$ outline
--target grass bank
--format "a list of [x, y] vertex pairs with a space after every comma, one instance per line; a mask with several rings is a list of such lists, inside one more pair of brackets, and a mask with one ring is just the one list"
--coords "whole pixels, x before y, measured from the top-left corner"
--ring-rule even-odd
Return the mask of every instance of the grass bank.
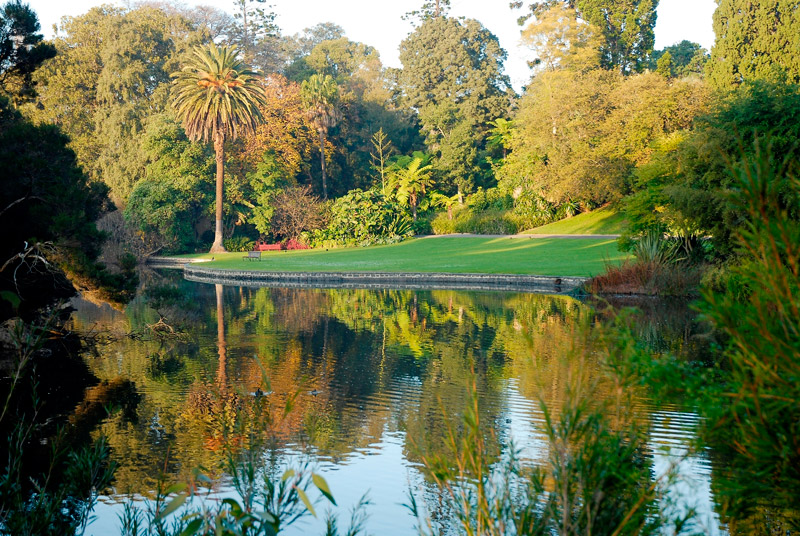
[[606, 207], [589, 212], [578, 214], [578, 215], [525, 231], [524, 234], [622, 234], [627, 224], [623, 214], [609, 207]]
[[[263, 252], [261, 261], [243, 260], [244, 253], [214, 254], [214, 261], [204, 263], [203, 267], [219, 269], [322, 272], [353, 271], [455, 273], [491, 273], [586, 277], [601, 273], [607, 262], [618, 263], [627, 258], [627, 254], [619, 252], [615, 240], [589, 239], [559, 239], [447, 237], [414, 239], [392, 245], [342, 249]], [[210, 259], [211, 253], [186, 257]]]

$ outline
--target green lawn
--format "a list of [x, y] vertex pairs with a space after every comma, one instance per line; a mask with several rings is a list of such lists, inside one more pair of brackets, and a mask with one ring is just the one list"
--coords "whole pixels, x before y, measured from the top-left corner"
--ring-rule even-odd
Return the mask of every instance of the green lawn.
[[[618, 251], [615, 240], [586, 239], [473, 238], [454, 237], [413, 239], [395, 245], [321, 250], [263, 252], [261, 261], [243, 260], [244, 253], [214, 254], [215, 260], [201, 265], [209, 268], [232, 269], [257, 269], [277, 271], [333, 271], [428, 272], [463, 273], [501, 273], [564, 276], [591, 276], [602, 271], [606, 262], [620, 262], [626, 255]], [[196, 258], [211, 258], [211, 254], [192, 256]]]
[[525, 231], [523, 234], [620, 234], [625, 230], [626, 224], [624, 215], [616, 210], [606, 207], [552, 223]]

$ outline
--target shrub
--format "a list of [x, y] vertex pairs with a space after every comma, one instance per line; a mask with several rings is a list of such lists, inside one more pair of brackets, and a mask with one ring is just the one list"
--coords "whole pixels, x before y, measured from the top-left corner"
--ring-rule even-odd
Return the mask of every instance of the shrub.
[[334, 247], [342, 245], [360, 245], [383, 244], [397, 242], [413, 234], [412, 220], [397, 204], [392, 202], [381, 192], [375, 189], [364, 191], [356, 189], [334, 201], [330, 209], [330, 219], [328, 227], [303, 234], [304, 240], [314, 247]]
[[325, 204], [320, 201], [318, 197], [311, 195], [309, 186], [288, 188], [276, 196], [273, 202], [274, 212], [270, 222], [273, 235], [287, 239], [297, 239], [304, 232], [309, 232], [320, 228], [327, 223], [327, 212], [325, 208]]
[[253, 250], [255, 243], [253, 240], [246, 237], [240, 237], [234, 237], [224, 240], [223, 244], [226, 250], [232, 252], [244, 252]]
[[519, 228], [516, 219], [507, 211], [497, 210], [474, 212], [467, 208], [453, 211], [453, 216], [451, 220], [446, 212], [438, 213], [431, 222], [431, 227], [435, 234], [467, 233], [472, 234], [514, 234]]

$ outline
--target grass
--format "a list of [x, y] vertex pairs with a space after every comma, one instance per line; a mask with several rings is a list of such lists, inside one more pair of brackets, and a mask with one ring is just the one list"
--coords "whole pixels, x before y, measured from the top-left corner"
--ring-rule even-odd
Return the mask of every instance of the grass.
[[[263, 252], [261, 261], [250, 261], [243, 259], [244, 253], [213, 254], [216, 260], [203, 264], [204, 268], [286, 271], [332, 272], [349, 271], [458, 273], [498, 273], [555, 276], [590, 276], [603, 272], [607, 261], [616, 264], [627, 258], [627, 254], [619, 252], [615, 240], [589, 239], [554, 239], [453, 237], [413, 239], [394, 245], [339, 249]], [[192, 255], [193, 258], [211, 258], [212, 254]]]
[[620, 234], [625, 230], [626, 222], [623, 214], [609, 207], [605, 207], [590, 212], [582, 213], [576, 216], [525, 231], [524, 234]]

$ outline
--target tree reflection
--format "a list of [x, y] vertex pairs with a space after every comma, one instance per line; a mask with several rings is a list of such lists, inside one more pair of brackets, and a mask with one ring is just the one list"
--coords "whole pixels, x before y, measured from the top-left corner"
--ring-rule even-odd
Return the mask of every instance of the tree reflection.
[[[403, 460], [419, 462], [421, 449], [429, 455], [445, 452], [445, 430], [457, 426], [458, 412], [469, 400], [468, 382], [473, 381], [481, 399], [479, 418], [497, 448], [509, 442], [511, 396], [522, 396], [532, 403], [544, 396], [556, 411], [570, 370], [556, 357], [566, 355], [578, 344], [573, 326], [591, 322], [594, 313], [579, 301], [565, 296], [447, 291], [283, 289], [211, 286], [178, 280], [170, 283], [175, 301], [175, 317], [185, 319], [186, 338], [171, 340], [122, 339], [97, 349], [97, 356], [86, 356], [93, 373], [102, 379], [130, 378], [143, 396], [138, 406], [138, 419], [109, 418], [100, 426], [122, 466], [118, 474], [119, 490], [139, 490], [153, 483], [147, 479], [163, 470], [178, 478], [186, 478], [193, 467], [218, 468], [226, 450], [255, 448], [304, 449], [334, 461], [351, 458], [390, 433], [403, 435]], [[113, 314], [131, 330], [157, 317], [145, 299], [137, 299], [122, 316]], [[88, 311], [85, 318], [98, 322], [98, 311]], [[603, 386], [603, 396], [610, 396], [616, 386]], [[456, 409], [448, 418], [442, 408]], [[178, 314], [191, 308], [194, 316]], [[582, 365], [591, 373], [591, 362]], [[528, 418], [539, 418], [533, 410]]]

